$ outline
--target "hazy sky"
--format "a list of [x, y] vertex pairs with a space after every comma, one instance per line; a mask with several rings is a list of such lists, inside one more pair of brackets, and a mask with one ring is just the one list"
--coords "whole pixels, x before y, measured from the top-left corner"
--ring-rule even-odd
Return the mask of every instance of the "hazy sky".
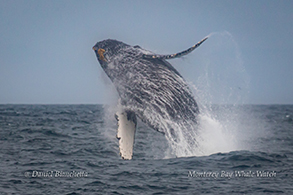
[[107, 103], [113, 94], [108, 89], [110, 85], [92, 50], [92, 46], [97, 42], [109, 38], [116, 39], [131, 45], [137, 45], [160, 54], [169, 54], [185, 50], [206, 36], [211, 35], [207, 41], [192, 53], [183, 59], [170, 61], [194, 88], [195, 96], [203, 97], [212, 103], [227, 102], [231, 96], [234, 103], [240, 97], [240, 102], [256, 104], [293, 104], [293, 38], [293, 1], [246, 0], [242, 1], [199, 1], [193, 0], [167, 1], [128, 1], [124, 0], [110, 1], [63, 1], [58, 0], [44, 1], [32, 0], [26, 1], [0, 0], [0, 103], [23, 103], [60, 104]]

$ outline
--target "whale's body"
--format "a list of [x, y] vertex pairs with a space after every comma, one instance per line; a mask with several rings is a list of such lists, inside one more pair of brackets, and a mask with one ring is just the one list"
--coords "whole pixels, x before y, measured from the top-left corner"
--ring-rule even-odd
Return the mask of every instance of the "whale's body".
[[169, 55], [157, 55], [152, 53], [137, 46], [131, 46], [119, 41], [109, 39], [97, 43], [93, 48], [102, 67], [105, 72], [114, 84], [119, 94], [120, 98], [121, 110], [117, 112], [118, 128], [117, 138], [119, 139], [120, 153], [123, 159], [131, 159], [136, 123], [136, 115], [145, 123], [156, 130], [165, 133], [172, 133], [170, 123], [179, 123], [183, 124], [192, 122], [196, 123], [199, 110], [196, 102], [186, 82], [176, 69], [169, 63], [165, 60], [178, 57], [185, 55], [193, 50], [206, 40], [206, 38], [189, 49], [177, 54]]

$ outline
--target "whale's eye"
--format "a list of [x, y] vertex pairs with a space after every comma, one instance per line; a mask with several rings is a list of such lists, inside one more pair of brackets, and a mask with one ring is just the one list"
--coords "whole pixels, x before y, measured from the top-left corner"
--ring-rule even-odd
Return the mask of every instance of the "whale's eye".
[[99, 54], [99, 59], [105, 61], [106, 61], [106, 60], [103, 54], [105, 51], [105, 50], [100, 48], [100, 50], [99, 48], [97, 53]]

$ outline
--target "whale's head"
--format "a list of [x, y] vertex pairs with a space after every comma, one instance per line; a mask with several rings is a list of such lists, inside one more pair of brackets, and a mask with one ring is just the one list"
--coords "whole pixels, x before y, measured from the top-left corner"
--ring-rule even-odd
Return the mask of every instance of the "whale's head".
[[98, 60], [100, 64], [106, 73], [108, 72], [111, 67], [110, 64], [113, 64], [114, 59], [115, 59], [124, 48], [129, 47], [129, 45], [119, 41], [111, 39], [107, 39], [96, 43], [93, 49], [96, 54]]

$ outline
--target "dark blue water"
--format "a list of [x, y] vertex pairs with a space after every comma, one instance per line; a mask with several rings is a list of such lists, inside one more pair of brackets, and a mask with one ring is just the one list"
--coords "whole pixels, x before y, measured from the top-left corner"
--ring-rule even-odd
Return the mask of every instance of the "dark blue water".
[[[168, 158], [168, 154], [171, 150], [163, 134], [156, 132], [139, 122], [136, 136], [133, 159], [129, 161], [121, 160], [118, 149], [118, 142], [116, 138], [116, 122], [113, 116], [108, 116], [109, 109], [99, 105], [0, 105], [0, 194], [199, 194], [203, 193], [220, 194], [293, 194], [293, 172], [293, 105], [242, 106], [236, 107], [214, 106], [210, 113], [223, 126], [229, 128], [229, 120], [224, 113], [229, 110], [229, 116], [233, 115], [233, 121], [237, 119], [237, 125], [231, 125], [238, 130], [233, 132], [233, 138], [223, 141], [236, 143], [235, 150], [233, 147], [226, 151], [204, 155], [175, 158]], [[220, 142], [208, 142], [209, 146], [215, 144], [212, 148], [221, 148]]]

